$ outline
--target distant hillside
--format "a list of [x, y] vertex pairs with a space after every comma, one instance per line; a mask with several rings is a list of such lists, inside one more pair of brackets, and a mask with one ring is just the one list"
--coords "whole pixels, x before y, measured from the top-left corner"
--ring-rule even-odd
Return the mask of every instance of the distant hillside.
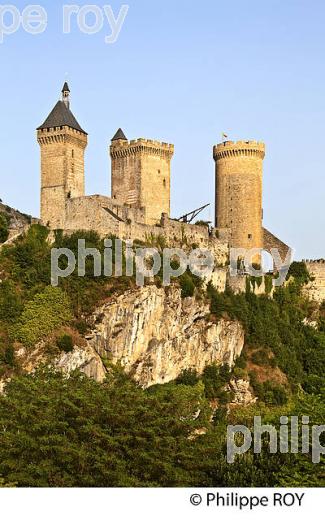
[[23, 213], [9, 206], [2, 203], [0, 198], [0, 243], [4, 242], [10, 238], [22, 232], [26, 227], [32, 223], [36, 222], [36, 219], [33, 219], [32, 216]]

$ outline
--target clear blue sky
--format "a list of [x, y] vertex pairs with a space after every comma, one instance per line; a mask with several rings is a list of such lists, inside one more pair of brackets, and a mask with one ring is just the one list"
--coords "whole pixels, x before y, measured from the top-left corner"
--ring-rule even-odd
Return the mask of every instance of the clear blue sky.
[[[202, 216], [213, 219], [214, 181], [213, 144], [220, 141], [221, 132], [227, 132], [230, 138], [264, 140], [267, 146], [264, 174], [264, 225], [296, 249], [297, 258], [325, 257], [324, 219], [325, 191], [325, 2], [321, 0], [236, 0], [176, 1], [124, 0], [130, 7], [117, 42], [111, 45], [104, 44], [104, 37], [110, 33], [107, 21], [100, 33], [90, 36], [81, 33], [73, 21], [71, 35], [62, 34], [62, 1], [41, 1], [49, 16], [47, 31], [40, 35], [29, 35], [22, 30], [6, 38], [0, 48], [1, 80], [0, 89], [1, 197], [6, 203], [35, 216], [39, 215], [39, 152], [34, 129], [43, 121], [58, 99], [67, 72], [72, 96], [72, 111], [90, 136], [86, 159], [86, 193], [110, 194], [109, 142], [118, 127], [122, 127], [128, 138], [146, 137], [175, 143], [175, 155], [172, 166], [172, 212], [175, 217], [210, 201], [213, 207]], [[103, 0], [99, 5], [111, 4], [116, 14], [123, 2]], [[22, 11], [28, 2], [16, 1], [15, 5]]]

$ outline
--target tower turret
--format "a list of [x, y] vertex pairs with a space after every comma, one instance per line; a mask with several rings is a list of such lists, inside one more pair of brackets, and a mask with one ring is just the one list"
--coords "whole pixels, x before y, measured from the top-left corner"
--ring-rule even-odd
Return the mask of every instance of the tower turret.
[[65, 104], [68, 109], [70, 109], [70, 90], [68, 85], [67, 82], [65, 82], [62, 91], [62, 100]]
[[110, 148], [112, 197], [125, 204], [129, 204], [138, 207], [146, 207], [146, 224], [154, 224], [160, 222], [162, 213], [170, 215], [170, 165], [174, 152], [174, 145], [146, 139], [140, 139], [128, 141], [120, 128], [112, 139]]
[[235, 142], [227, 141], [215, 146], [213, 150], [213, 155], [216, 165], [216, 203], [215, 224], [217, 228], [228, 228], [230, 232], [230, 243], [231, 247], [250, 249], [263, 247], [262, 216], [262, 188], [263, 160], [265, 156], [265, 144], [254, 141], [241, 141]]
[[48, 225], [53, 229], [64, 228], [66, 202], [68, 198], [84, 196], [85, 192], [84, 171], [84, 152], [87, 145], [87, 133], [83, 130], [70, 110], [70, 90], [66, 82], [62, 90], [62, 101], [58, 101], [46, 120], [37, 130], [37, 138], [41, 151], [41, 220], [44, 225]]

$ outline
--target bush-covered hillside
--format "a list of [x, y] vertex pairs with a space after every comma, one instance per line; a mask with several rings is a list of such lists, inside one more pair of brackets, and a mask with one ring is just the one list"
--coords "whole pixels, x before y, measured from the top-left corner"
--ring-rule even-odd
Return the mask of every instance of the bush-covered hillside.
[[[0, 321], [0, 378], [12, 378], [0, 400], [0, 485], [35, 486], [264, 486], [325, 485], [324, 459], [318, 464], [311, 464], [311, 454], [269, 454], [265, 442], [261, 456], [249, 452], [230, 464], [226, 463], [226, 430], [228, 424], [244, 424], [252, 428], [254, 415], [261, 415], [263, 423], [270, 422], [278, 427], [281, 415], [309, 415], [311, 424], [324, 424], [325, 370], [325, 310], [305, 300], [300, 291], [309, 278], [303, 263], [292, 264], [286, 287], [277, 289], [272, 299], [268, 296], [255, 296], [247, 283], [247, 294], [219, 293], [210, 284], [205, 291], [199, 279], [188, 273], [172, 283], [180, 283], [183, 297], [194, 296], [210, 302], [210, 320], [217, 321], [221, 318], [240, 320], [245, 329], [245, 348], [234, 368], [209, 366], [201, 376], [194, 371], [185, 371], [175, 382], [143, 390], [118, 370], [111, 366], [106, 383], [98, 384], [77, 373], [68, 379], [57, 373], [41, 370], [29, 376], [23, 373], [15, 353], [22, 346], [30, 350], [42, 338], [50, 349], [70, 351], [76, 339], [86, 333], [89, 317], [98, 304], [116, 293], [136, 286], [133, 278], [122, 276], [118, 278], [94, 277], [92, 259], [87, 260], [85, 277], [72, 276], [60, 280], [59, 288], [50, 286], [50, 266], [51, 248], [46, 227], [35, 225], [12, 245], [1, 248]], [[232, 379], [250, 380], [251, 390], [258, 399], [256, 404], [245, 407], [229, 404], [233, 397], [227, 386]], [[57, 232], [53, 247], [66, 247], [76, 252], [78, 238], [85, 238], [87, 247], [95, 247], [103, 252], [103, 241], [94, 233], [77, 232], [68, 238]], [[155, 282], [161, 286], [161, 278], [158, 274]]]
[[2, 203], [0, 198], [0, 244], [4, 243], [8, 238], [10, 229], [17, 233], [23, 230], [25, 226], [29, 225], [32, 221], [32, 217], [28, 215], [22, 213], [14, 209], [9, 206]]

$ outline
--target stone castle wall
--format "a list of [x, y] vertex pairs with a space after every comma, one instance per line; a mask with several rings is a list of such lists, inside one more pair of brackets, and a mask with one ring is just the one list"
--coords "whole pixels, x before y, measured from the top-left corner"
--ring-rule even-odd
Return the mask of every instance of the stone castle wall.
[[305, 293], [308, 297], [310, 299], [319, 303], [325, 302], [325, 259], [319, 260], [307, 260], [305, 261], [308, 271], [312, 277], [312, 281], [307, 285], [305, 289]]
[[270, 252], [272, 248], [273, 249], [277, 249], [281, 257], [281, 260], [284, 262], [287, 256], [289, 249], [290, 249], [288, 245], [287, 245], [279, 239], [269, 231], [267, 229], [263, 228], [263, 248], [264, 250]]
[[[87, 143], [87, 134], [67, 126], [39, 129], [37, 135], [41, 151], [41, 222], [53, 229], [63, 229], [67, 234], [78, 230], [95, 231], [102, 237], [115, 236], [123, 240], [139, 241], [148, 246], [180, 248], [188, 252], [197, 248], [207, 249], [214, 254], [215, 268], [211, 280], [219, 291], [225, 290], [227, 278], [227, 266], [229, 262], [229, 247], [238, 247], [248, 249], [277, 247], [283, 258], [287, 251], [287, 246], [262, 227], [262, 168], [265, 151], [265, 144], [252, 141], [225, 142], [214, 147], [214, 157], [216, 164], [216, 229], [188, 224], [170, 219], [170, 165], [174, 152], [174, 145], [147, 139], [127, 140], [122, 131], [117, 133], [110, 145], [112, 190], [112, 198], [99, 195], [85, 196], [84, 153]], [[244, 290], [241, 279], [233, 290]]]
[[[247, 281], [249, 278], [245, 275], [230, 276], [228, 272], [227, 277], [227, 286], [236, 294], [245, 293], [247, 288]], [[254, 285], [250, 282], [250, 292], [256, 295], [262, 295], [267, 293], [266, 288], [264, 275], [259, 286], [256, 282]], [[274, 290], [272, 287], [270, 294], [270, 296], [273, 294]]]
[[209, 231], [208, 226], [199, 226], [183, 223], [169, 219], [165, 213], [158, 225], [151, 225], [145, 224], [146, 218], [146, 212], [144, 208], [139, 209], [131, 206], [126, 206], [108, 197], [95, 195], [66, 200], [66, 211], [65, 231], [70, 232], [79, 230], [96, 231], [103, 237], [113, 235], [125, 240], [137, 240], [147, 244], [155, 245], [158, 239], [166, 247], [180, 247], [185, 250], [190, 250], [196, 247], [213, 251], [217, 266], [223, 266], [228, 262], [229, 254], [227, 235], [221, 232], [219, 238], [215, 230]]

